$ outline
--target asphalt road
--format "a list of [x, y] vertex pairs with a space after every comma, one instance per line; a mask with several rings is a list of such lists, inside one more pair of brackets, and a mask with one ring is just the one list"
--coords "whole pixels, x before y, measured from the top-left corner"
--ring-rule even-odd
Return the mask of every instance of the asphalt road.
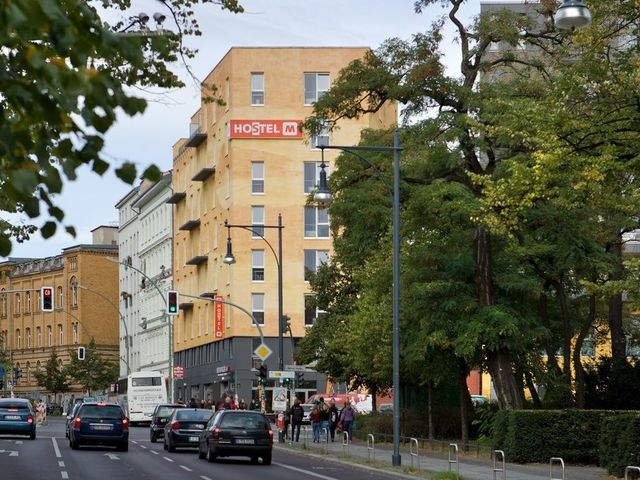
[[336, 463], [319, 458], [292, 453], [279, 449], [274, 449], [272, 466], [250, 464], [248, 458], [221, 459], [218, 463], [211, 464], [198, 458], [197, 450], [179, 450], [174, 453], [165, 452], [161, 443], [153, 443], [149, 441], [148, 427], [134, 427], [130, 428], [129, 452], [121, 452], [109, 447], [82, 446], [78, 451], [72, 451], [64, 434], [64, 419], [50, 417], [48, 426], [38, 426], [37, 439], [32, 441], [25, 437], [0, 436], [0, 478], [16, 480], [53, 480], [57, 479], [100, 480], [130, 479], [135, 480], [220, 480], [224, 479], [243, 480], [300, 480], [305, 479], [336, 480], [393, 479], [398, 477], [379, 471], [365, 470], [340, 463]]

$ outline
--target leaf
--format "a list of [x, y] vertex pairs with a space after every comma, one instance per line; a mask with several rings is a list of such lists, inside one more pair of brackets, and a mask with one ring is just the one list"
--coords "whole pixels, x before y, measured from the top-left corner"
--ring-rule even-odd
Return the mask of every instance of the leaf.
[[38, 177], [35, 171], [24, 169], [20, 169], [13, 172], [11, 176], [11, 181], [14, 188], [20, 193], [24, 195], [31, 195], [35, 190], [38, 184]]
[[156, 182], [160, 180], [162, 177], [162, 171], [155, 165], [151, 165], [145, 170], [143, 174], [143, 178]]
[[136, 180], [137, 170], [133, 163], [127, 162], [117, 169], [115, 171], [116, 174], [120, 179], [129, 184], [132, 184]]
[[65, 229], [66, 232], [70, 235], [75, 238], [77, 234], [76, 231], [75, 227], [71, 226], [66, 226]]
[[49, 221], [48, 221], [40, 228], [42, 236], [46, 239], [52, 237], [55, 233], [57, 228], [57, 224], [55, 222]]
[[5, 257], [6, 257], [11, 253], [12, 247], [12, 243], [9, 237], [8, 237], [4, 234], [0, 234], [0, 256]]

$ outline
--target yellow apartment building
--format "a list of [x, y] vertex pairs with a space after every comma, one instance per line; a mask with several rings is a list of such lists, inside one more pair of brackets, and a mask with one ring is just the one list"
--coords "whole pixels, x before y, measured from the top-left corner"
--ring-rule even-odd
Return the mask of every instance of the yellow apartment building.
[[[14, 368], [21, 368], [21, 376], [11, 389], [18, 397], [47, 398], [60, 404], [62, 395], [54, 400], [45, 389], [37, 384], [34, 373], [45, 366], [50, 357], [52, 351], [56, 351], [61, 364], [69, 364], [69, 350], [75, 352], [78, 346], [86, 346], [93, 336], [98, 352], [107, 359], [117, 362], [119, 355], [118, 328], [119, 317], [118, 304], [118, 264], [108, 261], [106, 257], [118, 257], [118, 246], [109, 240], [118, 233], [116, 227], [99, 227], [93, 231], [94, 241], [106, 243], [82, 244], [63, 249], [61, 255], [44, 258], [10, 258], [0, 264], [0, 347], [7, 352]], [[54, 312], [41, 311], [40, 290], [44, 286], [54, 287]], [[6, 369], [4, 387], [7, 394], [13, 371]], [[80, 385], [73, 385], [69, 394], [82, 395]]]
[[[271, 372], [292, 364], [292, 354], [296, 344], [320, 313], [310, 307], [307, 274], [329, 259], [331, 250], [330, 219], [326, 210], [307, 205], [307, 199], [318, 182], [321, 151], [316, 146], [326, 141], [336, 145], [353, 145], [359, 142], [361, 130], [368, 128], [389, 128], [397, 123], [397, 105], [389, 105], [376, 114], [341, 122], [337, 131], [308, 138], [301, 132], [300, 123], [312, 113], [313, 103], [327, 90], [342, 68], [365, 54], [368, 49], [359, 47], [297, 48], [231, 48], [210, 73], [204, 83], [216, 85], [224, 104], [203, 102], [191, 119], [190, 138], [180, 140], [174, 145], [173, 196], [167, 201], [173, 204], [173, 255], [174, 289], [181, 293], [179, 315], [174, 318], [174, 365], [183, 368], [184, 378], [176, 379], [176, 397], [218, 400], [222, 394], [232, 392], [247, 402], [258, 397], [256, 367], [262, 362], [252, 353], [260, 343], [259, 332], [243, 309], [249, 311], [261, 325], [266, 344], [273, 352], [265, 362]], [[325, 376], [307, 370], [297, 382], [296, 394], [304, 400], [311, 394], [325, 389]], [[283, 320], [284, 339], [279, 339], [278, 296], [280, 283], [282, 296], [282, 314], [289, 318], [290, 331]], [[217, 296], [241, 308], [197, 298], [203, 294], [210, 297]], [[229, 240], [236, 262], [230, 266], [224, 262]], [[325, 157], [330, 172], [337, 152], [326, 150]], [[266, 389], [268, 409], [273, 388], [280, 384], [271, 379]], [[282, 269], [282, 282], [277, 281], [279, 261]], [[226, 229], [225, 221], [234, 226]]]

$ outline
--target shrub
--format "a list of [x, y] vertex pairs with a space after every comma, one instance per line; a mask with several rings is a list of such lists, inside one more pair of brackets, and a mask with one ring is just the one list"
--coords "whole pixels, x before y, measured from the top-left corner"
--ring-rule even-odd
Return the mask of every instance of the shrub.
[[625, 413], [604, 417], [601, 423], [599, 440], [600, 452], [600, 465], [608, 470], [609, 473], [620, 477], [624, 475], [625, 467], [631, 465], [638, 465], [640, 462], [640, 414], [636, 413]]

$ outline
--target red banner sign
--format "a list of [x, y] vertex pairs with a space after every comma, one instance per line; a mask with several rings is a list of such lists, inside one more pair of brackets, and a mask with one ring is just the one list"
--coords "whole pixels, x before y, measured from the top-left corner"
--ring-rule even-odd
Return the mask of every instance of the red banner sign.
[[229, 128], [229, 138], [234, 139], [298, 139], [302, 138], [302, 130], [301, 126], [302, 122], [298, 120], [231, 120]]
[[[224, 338], [224, 327], [223, 323], [224, 319], [224, 304], [220, 302], [214, 302], [214, 337], [216, 340]], [[217, 296], [214, 298], [222, 300], [225, 298], [221, 296]]]

